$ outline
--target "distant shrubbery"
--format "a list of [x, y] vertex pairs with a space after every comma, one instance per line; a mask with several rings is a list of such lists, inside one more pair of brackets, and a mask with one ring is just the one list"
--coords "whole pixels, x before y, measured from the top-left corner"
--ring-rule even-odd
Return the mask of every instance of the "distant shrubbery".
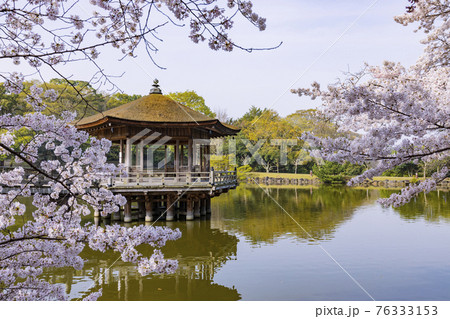
[[419, 173], [420, 169], [420, 166], [411, 162], [410, 163], [406, 163], [395, 167], [392, 169], [388, 170], [383, 173], [383, 176], [405, 177], [410, 177], [414, 176]]
[[314, 165], [313, 172], [323, 183], [328, 184], [343, 184], [347, 182], [351, 177], [351, 176], [355, 176], [360, 174], [364, 171], [364, 167], [360, 165], [352, 164], [348, 162], [344, 164], [340, 164], [335, 162], [331, 162], [327, 161], [324, 165]]

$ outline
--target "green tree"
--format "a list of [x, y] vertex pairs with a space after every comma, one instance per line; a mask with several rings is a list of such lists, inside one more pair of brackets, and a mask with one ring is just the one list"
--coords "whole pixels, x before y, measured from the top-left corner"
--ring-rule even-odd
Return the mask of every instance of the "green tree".
[[99, 93], [86, 81], [75, 80], [68, 82], [64, 80], [55, 78], [46, 83], [36, 80], [24, 82], [25, 89], [19, 94], [6, 94], [3, 82], [0, 86], [0, 98], [1, 114], [7, 114], [22, 115], [33, 110], [27, 101], [27, 96], [25, 92], [28, 92], [31, 86], [37, 86], [47, 90], [54, 90], [56, 99], [54, 100], [42, 95], [42, 102], [47, 106], [43, 113], [47, 115], [54, 115], [59, 117], [63, 111], [77, 112], [77, 117], [79, 118], [97, 113], [106, 109], [106, 104], [104, 95]]
[[38, 84], [47, 90], [52, 89], [56, 92], [57, 96], [56, 100], [52, 101], [46, 98], [45, 103], [49, 106], [45, 109], [44, 114], [51, 115], [60, 116], [63, 111], [77, 112], [77, 118], [81, 118], [87, 116], [106, 110], [106, 104], [105, 97], [89, 84], [91, 83], [79, 80], [75, 80], [68, 82], [62, 79], [51, 79], [48, 83], [42, 84]]
[[193, 90], [189, 90], [182, 92], [172, 92], [167, 95], [177, 102], [191, 108], [192, 109], [202, 113], [212, 118], [216, 118], [216, 114], [207, 106], [205, 101], [203, 97], [199, 95]]
[[426, 162], [421, 162], [422, 170], [422, 176], [426, 177], [430, 176], [434, 173], [438, 172], [441, 168], [446, 167], [450, 167], [450, 156], [448, 156], [441, 159], [428, 161]]
[[313, 172], [323, 183], [328, 184], [343, 184], [350, 179], [350, 176], [360, 175], [364, 170], [364, 166], [347, 162], [340, 164], [336, 162], [325, 161], [324, 165], [319, 165], [315, 164], [313, 168]]
[[[287, 147], [288, 153], [296, 152], [300, 149], [300, 145], [289, 145], [294, 143], [298, 144], [301, 132], [290, 123], [283, 118], [274, 110], [257, 108], [253, 106], [246, 114], [234, 123], [242, 129], [238, 135], [237, 150], [237, 157], [240, 161], [240, 165], [248, 164], [257, 171], [263, 170], [267, 172], [275, 170], [279, 172], [282, 170], [289, 171], [290, 166], [294, 166], [293, 162], [284, 162], [282, 151], [282, 147]], [[257, 152], [263, 160], [258, 162], [257, 158], [250, 153], [249, 148], [249, 142], [254, 146], [259, 142], [264, 140]], [[281, 147], [280, 143], [288, 143]], [[244, 160], [250, 158], [248, 163]], [[286, 142], [290, 140], [291, 144]]]
[[136, 95], [138, 94], [130, 95], [123, 93], [116, 93], [106, 98], [108, 99], [106, 103], [107, 109], [111, 109], [130, 102], [133, 101], [142, 97], [142, 95]]
[[384, 176], [406, 177], [411, 177], [419, 173], [420, 167], [420, 166], [412, 162], [408, 162], [410, 163], [404, 163], [384, 172], [383, 175]]
[[346, 179], [344, 174], [344, 170], [342, 165], [338, 163], [334, 162], [326, 161], [324, 165], [314, 165], [313, 172], [323, 183], [328, 184], [341, 184], [345, 183]]
[[254, 120], [258, 119], [267, 109], [263, 109], [253, 106], [251, 106], [249, 110], [240, 118], [239, 118], [231, 123], [236, 126], [241, 128], [250, 123]]
[[334, 138], [339, 136], [338, 129], [337, 125], [328, 120], [315, 109], [310, 109], [306, 110], [299, 110], [294, 113], [287, 116], [286, 120], [294, 126], [302, 131], [307, 132], [312, 132], [315, 136], [324, 137], [332, 137]]
[[294, 167], [294, 173], [307, 174], [311, 171], [315, 163], [314, 158], [312, 158], [310, 154], [307, 150], [301, 149], [300, 150], [294, 151], [289, 153], [288, 156], [290, 159], [289, 163], [293, 163]]
[[[17, 115], [22, 115], [32, 110], [28, 107], [23, 95], [23, 93], [19, 95], [15, 94], [6, 93], [6, 91], [3, 83], [0, 83], [0, 115], [10, 114]], [[24, 84], [27, 85], [27, 83]]]

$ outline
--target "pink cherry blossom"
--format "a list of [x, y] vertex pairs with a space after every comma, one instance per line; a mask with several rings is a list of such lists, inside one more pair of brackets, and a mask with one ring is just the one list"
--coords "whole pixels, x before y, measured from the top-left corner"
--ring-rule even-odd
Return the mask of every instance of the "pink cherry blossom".
[[[450, 48], [450, 35], [449, 31], [450, 3], [446, 0], [429, 1], [419, 0], [414, 2], [414, 9], [394, 19], [405, 25], [419, 21], [419, 29], [424, 30], [428, 36], [423, 42], [426, 46], [424, 53], [413, 66], [407, 69], [398, 63], [386, 62], [381, 66], [366, 66], [364, 70], [357, 74], [351, 75], [344, 81], [336, 85], [331, 85], [324, 89], [317, 83], [313, 83], [312, 88], [292, 90], [293, 93], [321, 99], [323, 104], [322, 114], [338, 123], [342, 131], [351, 131], [358, 134], [355, 138], [319, 138], [305, 134], [306, 138], [321, 148], [321, 153], [327, 160], [340, 162], [365, 163], [370, 168], [359, 176], [352, 179], [348, 185], [356, 185], [402, 163], [441, 159], [450, 156], [450, 92], [449, 88], [450, 70], [449, 58]], [[381, 200], [382, 205], [402, 206], [420, 192], [428, 192], [435, 189], [437, 183], [449, 176], [448, 167], [442, 167], [439, 172], [416, 185], [412, 185], [402, 190], [400, 194], [394, 194], [388, 199]]]
[[[0, 300], [66, 300], [62, 286], [49, 283], [40, 277], [44, 267], [71, 267], [82, 269], [84, 261], [79, 255], [86, 246], [99, 251], [110, 249], [120, 252], [122, 260], [134, 262], [142, 276], [154, 272], [172, 273], [177, 266], [176, 260], [166, 260], [159, 249], [169, 240], [177, 240], [181, 235], [180, 231], [167, 228], [139, 226], [128, 228], [118, 225], [99, 227], [82, 223], [81, 218], [96, 212], [106, 216], [118, 211], [126, 202], [124, 197], [99, 186], [101, 181], [117, 175], [125, 175], [124, 168], [105, 162], [112, 142], [104, 139], [98, 140], [69, 124], [75, 119], [75, 115], [64, 111], [59, 117], [43, 115], [47, 100], [56, 101], [58, 96], [54, 90], [46, 90], [36, 85], [24, 90], [25, 75], [17, 72], [9, 74], [0, 73], [7, 93], [16, 94], [23, 93], [33, 112], [24, 115], [0, 114], [0, 155], [5, 155], [27, 169], [17, 167], [0, 173]], [[3, 1], [0, 5], [0, 23], [3, 31], [0, 46], [0, 59], [9, 60], [15, 65], [26, 62], [41, 76], [44, 70], [52, 72], [72, 86], [69, 75], [60, 73], [59, 67], [82, 61], [91, 64], [97, 71], [92, 77], [97, 83], [104, 82], [115, 86], [98, 61], [104, 47], [120, 49], [124, 57], [134, 56], [135, 50], [141, 45], [151, 56], [157, 49], [158, 30], [168, 23], [189, 22], [190, 38], [195, 42], [208, 41], [210, 49], [230, 51], [234, 48], [252, 51], [233, 42], [226, 32], [233, 27], [233, 20], [241, 16], [262, 31], [266, 28], [265, 19], [254, 13], [252, 2], [237, 0], [152, 0], [109, 1], [97, 0], [70, 2], [59, 0], [34, 0], [30, 1]], [[27, 129], [33, 138], [16, 148], [16, 130]], [[24, 221], [25, 207], [18, 199], [32, 196], [32, 207], [27, 208], [32, 217]], [[143, 244], [156, 248], [152, 256], [142, 256], [135, 248]], [[43, 185], [48, 186], [49, 194], [33, 194], [32, 189]], [[84, 300], [96, 300], [101, 294], [101, 290], [88, 295]], [[42, 149], [53, 155], [47, 158], [42, 156]], [[78, 93], [87, 106], [91, 107], [80, 92]]]

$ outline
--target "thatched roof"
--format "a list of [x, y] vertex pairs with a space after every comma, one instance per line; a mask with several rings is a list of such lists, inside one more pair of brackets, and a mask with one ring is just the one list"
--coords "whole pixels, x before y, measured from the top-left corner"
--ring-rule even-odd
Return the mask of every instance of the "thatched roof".
[[139, 99], [109, 110], [82, 119], [76, 124], [79, 126], [95, 122], [105, 117], [111, 117], [119, 119], [144, 122], [172, 122], [170, 123], [179, 122], [183, 123], [192, 122], [199, 122], [210, 121], [214, 119], [181, 104], [168, 97], [161, 94], [150, 94]]
[[119, 121], [127, 123], [132, 126], [134, 122], [136, 123], [150, 125], [165, 125], [176, 126], [193, 125], [197, 126], [209, 125], [213, 125], [221, 131], [218, 127], [223, 127], [223, 135], [234, 135], [240, 130], [233, 126], [221, 123], [219, 120], [211, 118], [203, 114], [177, 102], [171, 98], [160, 93], [160, 91], [152, 91], [150, 94], [141, 98], [112, 109], [84, 118], [74, 123], [79, 129], [86, 129], [95, 127], [111, 121]]

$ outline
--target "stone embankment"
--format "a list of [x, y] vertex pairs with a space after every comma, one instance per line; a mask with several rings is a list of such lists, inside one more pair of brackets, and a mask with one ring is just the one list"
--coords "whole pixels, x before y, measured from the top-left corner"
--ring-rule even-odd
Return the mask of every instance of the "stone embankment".
[[[269, 177], [268, 177], [248, 177], [244, 179], [245, 183], [253, 184], [274, 185], [320, 185], [321, 183], [318, 178], [307, 179], [301, 178], [296, 179], [296, 178]], [[374, 180], [370, 181], [368, 180], [359, 186], [366, 187], [377, 187], [398, 188], [402, 188], [410, 185], [410, 180], [391, 180], [388, 179], [384, 180]], [[438, 188], [450, 189], [450, 179], [447, 179], [438, 184]]]
[[[389, 180], [385, 179], [387, 180], [378, 180], [368, 181], [368, 180], [361, 184], [360, 186], [364, 187], [368, 187], [372, 186], [377, 187], [384, 187], [403, 188], [410, 185], [410, 180]], [[450, 189], [450, 180], [448, 179], [447, 179], [437, 184], [438, 188]]]
[[271, 177], [248, 177], [243, 181], [246, 183], [253, 184], [276, 185], [319, 185], [321, 181], [317, 178], [310, 179], [298, 178], [291, 178]]

